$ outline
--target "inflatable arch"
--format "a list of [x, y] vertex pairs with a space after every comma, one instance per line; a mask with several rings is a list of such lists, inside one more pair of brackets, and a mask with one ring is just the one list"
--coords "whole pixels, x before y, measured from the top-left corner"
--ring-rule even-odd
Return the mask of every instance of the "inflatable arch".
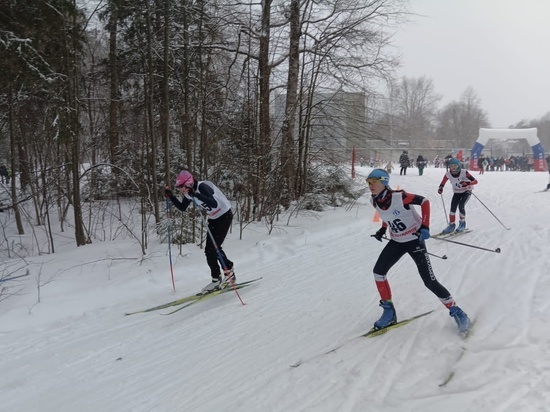
[[469, 168], [472, 170], [478, 170], [477, 161], [482, 152], [483, 148], [490, 139], [502, 140], [517, 139], [525, 139], [532, 148], [533, 152], [534, 166], [534, 171], [546, 171], [546, 163], [545, 161], [544, 150], [537, 135], [537, 128], [519, 129], [495, 129], [481, 128], [479, 132], [479, 137], [473, 147], [471, 152]]

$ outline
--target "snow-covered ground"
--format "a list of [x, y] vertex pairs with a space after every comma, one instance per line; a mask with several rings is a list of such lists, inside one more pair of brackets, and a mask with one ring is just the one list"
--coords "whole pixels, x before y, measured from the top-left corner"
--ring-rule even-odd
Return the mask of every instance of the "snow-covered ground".
[[[57, 253], [28, 259], [31, 275], [2, 284], [16, 294], [0, 302], [0, 410], [14, 412], [184, 411], [203, 412], [309, 411], [313, 412], [550, 411], [550, 278], [548, 273], [550, 234], [550, 192], [534, 193], [547, 185], [548, 173], [488, 172], [481, 176], [473, 172], [480, 182], [467, 206], [467, 223], [474, 231], [455, 240], [501, 252], [497, 253], [431, 239], [426, 242], [431, 253], [448, 256], [448, 260], [431, 259], [437, 277], [476, 323], [474, 333], [466, 343], [458, 336], [456, 325], [440, 302], [423, 285], [409, 256], [404, 257], [388, 275], [399, 319], [430, 310], [434, 313], [376, 338], [359, 338], [381, 314], [371, 269], [384, 245], [370, 237], [378, 228], [367, 193], [350, 208], [342, 207], [319, 213], [303, 213], [288, 222], [284, 217], [270, 236], [264, 224], [249, 225], [242, 241], [234, 229], [224, 247], [236, 266], [238, 280], [243, 281], [262, 276], [262, 280], [239, 292], [246, 305], [242, 306], [234, 292], [207, 299], [166, 317], [168, 310], [125, 316], [126, 312], [158, 305], [198, 291], [210, 280], [202, 249], [192, 245], [184, 246], [182, 255], [173, 250], [176, 291], [172, 289], [166, 244], [153, 244], [142, 260], [139, 247], [129, 240], [74, 247], [70, 241]], [[420, 177], [416, 169], [409, 169], [407, 177], [392, 173], [391, 186], [427, 196], [432, 202], [432, 235], [447, 226], [442, 199], [436, 192], [444, 170], [430, 168]], [[363, 185], [370, 168], [358, 168], [357, 185]], [[448, 211], [452, 191], [447, 183], [443, 197]], [[439, 387], [452, 370], [456, 375], [446, 386]], [[503, 223], [499, 223], [480, 201]], [[337, 351], [322, 354], [341, 345]], [[289, 366], [303, 361], [299, 368]]]

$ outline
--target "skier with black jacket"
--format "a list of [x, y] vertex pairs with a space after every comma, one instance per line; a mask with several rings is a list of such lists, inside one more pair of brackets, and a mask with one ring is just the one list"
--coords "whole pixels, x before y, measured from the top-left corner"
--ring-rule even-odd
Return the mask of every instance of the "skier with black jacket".
[[[177, 198], [169, 187], [165, 187], [165, 196], [182, 212], [187, 209], [191, 202], [195, 202], [207, 214], [208, 227], [214, 240], [207, 236], [205, 250], [206, 259], [211, 271], [211, 282], [202, 289], [202, 293], [208, 293], [225, 287], [235, 281], [234, 264], [226, 255], [222, 247], [223, 242], [231, 226], [233, 215], [230, 202], [219, 188], [210, 181], [196, 181], [190, 172], [183, 170], [177, 175], [175, 188], [184, 196], [182, 202]], [[224, 280], [221, 279], [220, 266], [224, 273]], [[221, 257], [219, 261], [218, 251]]]

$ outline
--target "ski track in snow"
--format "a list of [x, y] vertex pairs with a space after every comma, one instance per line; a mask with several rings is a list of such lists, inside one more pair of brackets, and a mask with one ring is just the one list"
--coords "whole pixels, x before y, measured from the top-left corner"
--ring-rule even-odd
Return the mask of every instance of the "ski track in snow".
[[[426, 289], [407, 255], [388, 274], [400, 320], [435, 308], [433, 313], [376, 338], [359, 338], [381, 314], [371, 269], [384, 245], [369, 236], [379, 228], [366, 194], [347, 211], [345, 207], [301, 215], [287, 226], [284, 218], [268, 237], [262, 225], [251, 225], [241, 242], [236, 227], [224, 246], [235, 263], [240, 282], [262, 276], [263, 280], [239, 291], [246, 305], [242, 306], [233, 292], [200, 302], [170, 316], [160, 316], [171, 309], [124, 317], [125, 312], [165, 303], [200, 289], [207, 280], [203, 251], [191, 245], [184, 247], [182, 256], [173, 250], [178, 291], [170, 294], [164, 245], [159, 245], [141, 262], [132, 261], [62, 272], [97, 247], [100, 254], [134, 256], [137, 252], [127, 245], [102, 249], [96, 245], [33, 260], [34, 264], [53, 259], [51, 266], [44, 265], [42, 276], [57, 276], [42, 289], [42, 303], [36, 305], [35, 279], [23, 280], [24, 292], [0, 303], [0, 388], [3, 410], [31, 412], [163, 411], [378, 412], [503, 411], [547, 411], [550, 403], [550, 342], [548, 258], [550, 200], [525, 182], [522, 172], [487, 173], [481, 177], [474, 173], [480, 181], [474, 192], [510, 230], [506, 230], [473, 195], [467, 206], [467, 223], [474, 231], [455, 240], [491, 249], [502, 248], [500, 254], [428, 239], [428, 251], [449, 257], [445, 260], [431, 258], [436, 276], [477, 324], [467, 343], [456, 334], [456, 326], [439, 300]], [[432, 208], [431, 233], [438, 233], [446, 224], [442, 201], [436, 191], [444, 170], [428, 168], [422, 178], [411, 168], [408, 176], [392, 175], [392, 186], [429, 197]], [[447, 184], [443, 195], [448, 213], [452, 193]], [[360, 167], [357, 181], [360, 188], [369, 169]], [[446, 387], [438, 387], [452, 369], [456, 374]], [[530, 173], [541, 185], [546, 185], [547, 175]], [[304, 362], [298, 369], [289, 366], [299, 360]], [[510, 193], [510, 186], [523, 193]], [[467, 350], [458, 361], [463, 345]]]

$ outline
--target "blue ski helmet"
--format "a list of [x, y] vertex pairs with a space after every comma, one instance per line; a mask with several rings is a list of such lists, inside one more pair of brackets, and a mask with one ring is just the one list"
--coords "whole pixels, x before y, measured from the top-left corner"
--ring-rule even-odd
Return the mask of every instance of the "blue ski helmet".
[[375, 169], [371, 171], [366, 180], [371, 180], [369, 179], [377, 180], [381, 181], [387, 188], [389, 184], [389, 178], [390, 178], [389, 174], [386, 170], [382, 169]]
[[452, 158], [449, 162], [449, 168], [451, 165], [455, 165], [457, 166], [457, 170], [460, 170], [461, 166], [461, 164], [459, 160], [455, 158]]

